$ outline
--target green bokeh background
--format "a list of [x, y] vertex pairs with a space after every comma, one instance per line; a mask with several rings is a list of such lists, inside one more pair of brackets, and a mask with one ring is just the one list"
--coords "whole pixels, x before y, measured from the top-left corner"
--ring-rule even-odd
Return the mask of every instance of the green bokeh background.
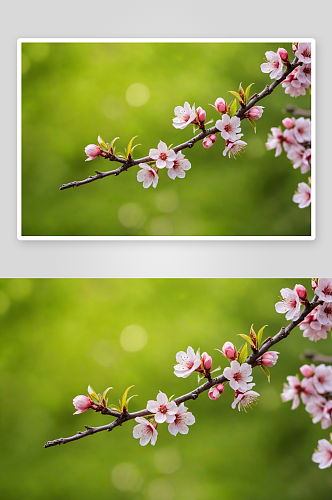
[[[229, 363], [215, 350], [227, 340], [241, 346], [239, 333], [248, 333], [252, 322], [256, 330], [267, 323], [266, 335], [274, 335], [287, 321], [273, 309], [283, 286], [293, 288], [299, 281], [310, 290], [310, 280], [274, 279], [0, 279], [0, 293], [2, 406], [1, 411], [1, 495], [7, 499], [36, 499], [91, 498], [127, 500], [198, 500], [205, 498], [263, 500], [267, 498], [291, 500], [329, 497], [332, 485], [331, 470], [320, 470], [310, 459], [319, 438], [328, 438], [329, 429], [322, 431], [320, 424], [314, 425], [303, 407], [291, 412], [291, 403], [280, 403], [280, 394], [287, 375], [295, 375], [303, 362], [299, 355], [309, 348], [331, 355], [331, 339], [314, 344], [303, 337], [299, 329], [294, 330], [288, 339], [278, 344], [279, 361], [271, 371], [271, 384], [259, 368], [254, 369], [255, 388], [261, 395], [257, 405], [246, 413], [231, 409], [232, 392], [228, 387], [217, 401], [210, 401], [206, 393], [186, 404], [197, 420], [186, 435], [171, 436], [166, 425], [159, 425], [157, 445], [142, 447], [132, 435], [133, 422], [129, 422], [109, 433], [103, 432], [66, 445], [43, 449], [46, 441], [75, 434], [86, 425], [105, 425], [113, 419], [91, 412], [73, 416], [72, 397], [86, 393], [88, 383], [99, 392], [111, 385], [110, 402], [116, 402], [128, 386], [134, 384], [133, 393], [139, 395], [130, 402], [130, 412], [145, 408], [147, 400], [155, 399], [159, 390], [178, 396], [195, 388], [197, 381], [195, 374], [186, 379], [177, 379], [173, 373], [176, 352], [187, 349], [187, 345], [205, 350], [213, 356], [214, 367], [225, 367]], [[139, 352], [127, 352], [120, 345], [120, 334], [127, 325], [137, 325], [147, 330], [148, 342]], [[121, 491], [115, 485], [122, 467], [129, 463], [136, 476], [131, 484], [134, 491]]]
[[[176, 145], [192, 138], [192, 126], [177, 131], [172, 125], [175, 107], [187, 101], [206, 110], [208, 119], [216, 121], [221, 116], [211, 106], [219, 96], [231, 101], [229, 90], [237, 90], [240, 82], [245, 87], [254, 81], [253, 92], [259, 92], [272, 80], [259, 69], [267, 50], [277, 51], [279, 44], [269, 43], [22, 43], [22, 236], [300, 236], [310, 235], [310, 208], [301, 209], [291, 200], [298, 184], [308, 178], [294, 169], [284, 153], [276, 159], [273, 151], [267, 151], [265, 145], [270, 128], [279, 125], [286, 115], [283, 111], [287, 103], [310, 109], [310, 94], [296, 99], [287, 96], [281, 87], [258, 104], [265, 106], [263, 117], [259, 120], [256, 135], [248, 122], [242, 122], [243, 139], [248, 143], [245, 153], [235, 160], [223, 157], [224, 142], [220, 137], [211, 149], [205, 150], [200, 143], [185, 153], [193, 166], [184, 179], [170, 180], [165, 170], [160, 171], [158, 188], [144, 189], [136, 178], [138, 167], [134, 167], [116, 178], [112, 176], [75, 189], [59, 191], [61, 184], [86, 178], [96, 170], [109, 170], [117, 166], [100, 158], [88, 163], [83, 149], [87, 144], [96, 143], [98, 134], [107, 142], [119, 136], [117, 152], [123, 151], [132, 137], [138, 135], [134, 158], [143, 157], [162, 140], [169, 145]], [[150, 99], [142, 107], [130, 106], [126, 99], [126, 91], [135, 82], [149, 87]], [[291, 53], [291, 43], [284, 46]]]

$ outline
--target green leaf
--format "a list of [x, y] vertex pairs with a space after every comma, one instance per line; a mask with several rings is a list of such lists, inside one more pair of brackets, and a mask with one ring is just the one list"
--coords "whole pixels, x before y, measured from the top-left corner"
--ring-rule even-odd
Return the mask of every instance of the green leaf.
[[229, 115], [231, 117], [233, 117], [235, 114], [237, 110], [237, 103], [235, 99], [234, 99], [231, 104], [230, 106]]
[[239, 95], [240, 94], [234, 91], [227, 91], [232, 94], [236, 97], [239, 99], [237, 100], [241, 100], [241, 96]]
[[133, 142], [136, 137], [137, 137], [139, 136], [135, 136], [129, 141], [126, 151], [125, 149], [126, 153], [126, 158], [128, 158], [132, 151], [133, 151], [134, 147], [132, 147]]
[[108, 147], [104, 140], [99, 136], [98, 137], [98, 141], [99, 145], [103, 147], [104, 149], [108, 150]]
[[251, 338], [247, 335], [243, 334], [237, 334], [249, 342], [249, 344], [253, 346], [254, 348], [255, 346], [255, 345]]
[[243, 348], [241, 350], [238, 360], [240, 364], [242, 364], [246, 361], [248, 354], [247, 344], [244, 344]]
[[249, 102], [248, 101], [250, 89], [251, 87], [254, 83], [251, 84], [246, 88], [245, 93], [245, 103]]
[[106, 395], [109, 390], [114, 388], [110, 387], [109, 387], [103, 392], [102, 399], [106, 400], [104, 399], [106, 399]]
[[111, 404], [110, 406], [109, 404], [109, 408], [114, 411], [116, 411], [120, 413], [121, 413], [121, 412], [120, 408], [115, 405]]
[[265, 325], [258, 331], [257, 338], [257, 349], [258, 347], [258, 350], [261, 345], [262, 339], [262, 335], [264, 330], [266, 326], [267, 326], [269, 325]]
[[126, 406], [127, 398], [128, 391], [134, 386], [132, 385], [133, 386], [129, 386], [124, 393], [122, 397], [122, 402], [120, 403], [121, 405], [121, 413], [123, 410], [124, 406]]
[[251, 119], [252, 118], [247, 118], [247, 119], [254, 129], [255, 134], [256, 132], [256, 124], [255, 120]]
[[117, 139], [119, 139], [119, 137], [117, 137], [113, 139], [109, 147], [109, 152], [111, 149], [115, 150], [114, 144]]
[[100, 400], [98, 395], [97, 394], [89, 384], [88, 388], [88, 392], [89, 396], [93, 398], [99, 402]]
[[267, 377], [268, 379], [269, 384], [270, 382], [270, 373], [267, 367], [263, 365], [260, 365], [263, 371]]

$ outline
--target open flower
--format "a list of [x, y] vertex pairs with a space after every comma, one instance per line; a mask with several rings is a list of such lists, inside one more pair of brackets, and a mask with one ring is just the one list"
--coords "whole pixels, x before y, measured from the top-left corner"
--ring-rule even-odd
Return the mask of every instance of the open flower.
[[278, 313], [283, 313], [287, 312], [286, 317], [287, 320], [297, 320], [301, 313], [300, 308], [301, 306], [297, 292], [288, 288], [284, 288], [280, 291], [284, 301], [279, 302], [275, 304], [275, 308]]
[[318, 393], [322, 394], [326, 392], [332, 392], [332, 367], [324, 364], [319, 364], [321, 365], [316, 366], [314, 375], [312, 380], [315, 388]]
[[[228, 152], [229, 158], [234, 157], [239, 154], [244, 150], [247, 143], [241, 140], [235, 140], [234, 142], [228, 141], [226, 141], [226, 146], [224, 152], [223, 150], [223, 154], [225, 157]], [[244, 134], [239, 134], [240, 137]]]
[[329, 325], [328, 331], [331, 327], [332, 321], [332, 302], [324, 302], [323, 304], [318, 307], [317, 314], [317, 320], [323, 325]]
[[201, 365], [201, 361], [199, 351], [195, 354], [194, 350], [189, 346], [186, 353], [181, 351], [176, 354], [176, 360], [178, 363], [174, 368], [174, 374], [178, 377], [186, 378]]
[[[332, 464], [332, 446], [331, 442], [330, 442], [325, 439], [323, 439], [318, 441], [318, 449], [312, 456], [312, 461], [319, 464], [319, 468], [322, 469], [330, 467]], [[332, 433], [330, 436], [332, 440]]]
[[133, 437], [139, 439], [140, 439], [140, 444], [143, 446], [147, 445], [151, 440], [151, 445], [155, 445], [157, 439], [158, 433], [155, 427], [149, 421], [142, 417], [135, 417], [135, 421], [139, 423], [133, 429]]
[[93, 402], [90, 398], [83, 395], [78, 395], [80, 396], [76, 396], [73, 400], [73, 404], [76, 410], [78, 410], [73, 414], [78, 414], [82, 413], [90, 408], [93, 403]]
[[261, 65], [261, 71], [264, 73], [270, 73], [270, 77], [271, 79], [275, 79], [280, 78], [283, 72], [283, 62], [279, 54], [272, 51], [267, 51], [265, 54], [267, 62], [262, 64]]
[[191, 165], [188, 159], [185, 159], [185, 155], [179, 151], [176, 155], [172, 167], [167, 167], [168, 171], [168, 175], [173, 181], [176, 177], [180, 178], [184, 178], [185, 176], [185, 171], [189, 170], [191, 167]]
[[169, 432], [173, 435], [176, 436], [178, 432], [181, 434], [187, 434], [189, 430], [187, 425], [193, 425], [195, 422], [195, 418], [192, 413], [187, 411], [187, 409], [184, 405], [184, 403], [180, 403], [182, 404], [178, 407], [174, 422], [170, 423], [168, 427]]
[[238, 139], [237, 134], [241, 132], [240, 123], [240, 118], [233, 116], [232, 118], [227, 114], [222, 115], [222, 120], [217, 120], [215, 125], [217, 129], [221, 132], [221, 136], [225, 139], [233, 142]]
[[298, 57], [299, 61], [303, 62], [303, 63], [307, 64], [311, 63], [311, 43], [306, 43], [300, 42], [295, 53], [295, 56]]
[[173, 166], [175, 158], [176, 158], [176, 154], [172, 149], [168, 151], [166, 143], [160, 141], [158, 145], [158, 149], [150, 149], [149, 154], [149, 155], [152, 159], [156, 160], [156, 166], [159, 170], [159, 168], [163, 168], [165, 167], [170, 168]]
[[311, 202], [311, 189], [309, 185], [303, 182], [302, 182], [298, 184], [298, 188], [292, 199], [293, 201], [294, 202], [299, 204], [299, 208], [304, 208], [309, 206]]
[[140, 170], [137, 174], [137, 179], [139, 182], [143, 182], [143, 188], [147, 188], [152, 184], [155, 189], [157, 185], [159, 177], [158, 176], [155, 170], [151, 168], [148, 164], [144, 163], [140, 163], [139, 166], [140, 166], [142, 170]]
[[172, 423], [175, 419], [175, 415], [177, 411], [177, 404], [173, 401], [169, 402], [166, 395], [160, 391], [157, 397], [157, 401], [149, 400], [147, 404], [147, 408], [151, 413], [155, 413], [155, 421], [158, 423], [165, 423], [163, 422]]
[[248, 390], [248, 382], [252, 381], [253, 377], [251, 376], [252, 368], [248, 363], [243, 363], [242, 365], [237, 361], [235, 360], [231, 362], [231, 366], [224, 369], [223, 374], [229, 381], [229, 384], [232, 389], [240, 391], [244, 393]]
[[317, 294], [320, 300], [322, 300], [325, 302], [332, 302], [332, 279], [330, 278], [319, 278], [318, 283], [318, 285], [315, 290], [315, 294]]
[[191, 107], [190, 106], [188, 102], [184, 102], [184, 107], [180, 106], [175, 107], [174, 112], [176, 116], [173, 120], [173, 126], [178, 129], [183, 129], [192, 122], [196, 120], [196, 115], [195, 106]]
[[236, 406], [238, 403], [238, 407], [239, 411], [244, 410], [245, 412], [247, 407], [251, 408], [251, 405], [255, 405], [260, 394], [254, 391], [250, 390], [245, 392], [244, 393], [236, 391], [235, 395], [235, 399], [231, 405], [234, 410]]
[[316, 392], [313, 386], [311, 378], [310, 379], [306, 378], [301, 381], [295, 376], [287, 376], [288, 384], [284, 383], [284, 388], [282, 393], [281, 398], [283, 402], [293, 401], [291, 409], [294, 410], [299, 406], [300, 402], [300, 396], [303, 404], [310, 402], [311, 395], [315, 395]]

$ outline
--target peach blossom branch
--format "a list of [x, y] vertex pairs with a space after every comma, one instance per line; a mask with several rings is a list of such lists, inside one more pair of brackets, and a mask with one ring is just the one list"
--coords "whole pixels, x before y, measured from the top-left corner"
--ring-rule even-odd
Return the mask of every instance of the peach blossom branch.
[[[44, 446], [46, 448], [62, 444], [65, 444], [102, 431], [111, 431], [125, 422], [136, 418], [147, 416], [152, 414], [149, 410], [145, 409], [131, 413], [125, 412], [121, 414], [107, 408], [99, 412], [105, 415], [114, 416], [116, 420], [103, 426], [95, 427], [86, 426], [86, 431], [80, 431], [73, 436], [65, 438], [59, 438], [52, 441], [48, 441]], [[315, 295], [312, 301], [308, 303], [298, 319], [291, 322], [286, 328], [282, 327], [278, 333], [263, 344], [260, 349], [254, 352], [246, 359], [246, 362], [254, 368], [257, 364], [257, 359], [260, 357], [274, 345], [288, 337], [292, 330], [303, 321], [306, 316], [316, 307], [323, 302]], [[174, 400], [177, 405], [190, 400], [195, 400], [201, 393], [206, 391], [216, 385], [227, 381], [223, 374], [209, 380], [192, 391], [186, 394], [176, 398]]]

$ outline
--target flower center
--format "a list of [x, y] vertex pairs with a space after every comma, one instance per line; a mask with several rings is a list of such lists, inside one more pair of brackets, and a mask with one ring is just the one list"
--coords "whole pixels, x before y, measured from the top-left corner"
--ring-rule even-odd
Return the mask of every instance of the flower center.
[[159, 157], [160, 159], [165, 161], [166, 159], [167, 161], [167, 154], [165, 153], [160, 153]]

